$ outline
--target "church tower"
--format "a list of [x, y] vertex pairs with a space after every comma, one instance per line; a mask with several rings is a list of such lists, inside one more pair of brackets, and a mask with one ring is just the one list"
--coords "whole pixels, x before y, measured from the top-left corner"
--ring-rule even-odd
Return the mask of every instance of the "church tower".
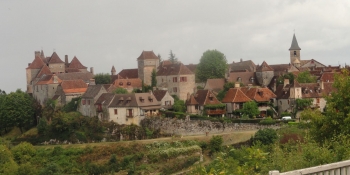
[[159, 61], [160, 59], [155, 55], [153, 51], [143, 51], [139, 57], [137, 58], [138, 64], [138, 77], [147, 85], [151, 85], [151, 76], [152, 72], [155, 68], [156, 71], [159, 65]]
[[299, 68], [300, 66], [300, 51], [301, 49], [298, 44], [295, 34], [294, 33], [293, 38], [290, 49], [289, 48], [290, 54], [290, 63], [296, 67]]

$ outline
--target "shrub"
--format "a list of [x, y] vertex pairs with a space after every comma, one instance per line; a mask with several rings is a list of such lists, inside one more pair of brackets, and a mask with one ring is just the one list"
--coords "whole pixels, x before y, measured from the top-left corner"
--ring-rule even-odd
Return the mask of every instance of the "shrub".
[[11, 151], [14, 157], [14, 160], [19, 163], [24, 163], [30, 161], [31, 158], [35, 155], [36, 151], [34, 147], [29, 143], [27, 142], [23, 142], [11, 149]]
[[222, 136], [213, 136], [210, 141], [209, 144], [209, 148], [211, 153], [213, 153], [221, 151], [222, 143], [223, 145], [223, 140]]
[[265, 119], [264, 119], [259, 122], [260, 125], [272, 125], [276, 124], [276, 121], [269, 117]]
[[274, 143], [277, 138], [278, 138], [277, 133], [274, 129], [268, 128], [264, 128], [266, 129], [261, 129], [256, 133], [252, 139], [253, 143], [261, 142], [261, 144], [268, 145]]

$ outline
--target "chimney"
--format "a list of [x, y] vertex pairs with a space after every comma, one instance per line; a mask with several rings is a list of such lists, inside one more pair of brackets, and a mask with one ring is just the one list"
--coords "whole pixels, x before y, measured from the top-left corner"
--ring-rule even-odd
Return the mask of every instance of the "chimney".
[[324, 88], [324, 82], [321, 80], [320, 79], [319, 85], [322, 91]]
[[32, 63], [28, 63], [28, 68], [31, 64]]
[[239, 82], [235, 82], [235, 88], [240, 88], [240, 83]]
[[68, 55], [65, 55], [65, 64], [68, 65]]
[[90, 67], [90, 73], [94, 74], [94, 68], [92, 67]]
[[40, 51], [35, 51], [35, 57], [38, 57], [36, 56], [40, 57]]
[[53, 81], [54, 83], [58, 83], [58, 80], [56, 74], [54, 72], [53, 77]]
[[240, 58], [240, 62], [244, 61], [242, 60], [244, 59]]
[[96, 79], [90, 79], [89, 81], [89, 85], [96, 85], [95, 80]]
[[284, 87], [289, 84], [289, 79], [284, 79]]

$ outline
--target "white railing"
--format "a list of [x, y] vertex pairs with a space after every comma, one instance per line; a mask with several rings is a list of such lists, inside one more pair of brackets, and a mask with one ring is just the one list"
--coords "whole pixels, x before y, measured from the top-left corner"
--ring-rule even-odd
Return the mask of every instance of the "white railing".
[[350, 175], [350, 160], [345, 161], [339, 162], [324, 165], [302, 169], [292, 171], [281, 173], [279, 171], [275, 170], [269, 172], [269, 175]]

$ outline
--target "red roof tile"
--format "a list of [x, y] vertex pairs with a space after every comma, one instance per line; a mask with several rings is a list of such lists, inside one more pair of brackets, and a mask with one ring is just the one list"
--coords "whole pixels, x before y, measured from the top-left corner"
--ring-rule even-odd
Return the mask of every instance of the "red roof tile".
[[128, 88], [129, 87], [138, 88], [142, 88], [142, 80], [138, 78], [134, 78], [132, 79], [118, 79], [113, 82], [113, 85], [116, 87]]
[[88, 68], [84, 66], [83, 66], [81, 62], [78, 60], [76, 56], [74, 56], [74, 57], [70, 63], [68, 68], [84, 69]]
[[226, 94], [223, 100], [221, 101], [224, 103], [240, 103], [244, 102], [253, 101], [241, 91], [240, 88], [230, 88]]
[[60, 85], [65, 93], [77, 93], [86, 92], [88, 86], [83, 80], [79, 79], [80, 80], [66, 80], [62, 81], [62, 83]]
[[138, 60], [153, 59], [158, 59], [159, 61], [159, 58], [155, 55], [153, 51], [143, 51], [139, 57], [136, 59]]
[[59, 57], [56, 52], [53, 52], [53, 53], [49, 61], [49, 64], [56, 63], [64, 63]]
[[269, 71], [273, 71], [273, 70], [264, 60], [263, 62], [260, 67], [259, 65], [256, 69], [257, 72]]
[[36, 56], [32, 63], [25, 69], [41, 69], [45, 64], [39, 56]]
[[257, 102], [266, 102], [270, 101], [270, 99], [278, 97], [271, 91], [271, 90], [265, 87], [263, 88], [251, 87], [253, 88], [241, 88], [242, 92], [243, 92], [251, 99], [256, 101]]
[[49, 66], [44, 65], [36, 77], [39, 78], [43, 75], [45, 74], [46, 75], [52, 74], [52, 73], [48, 67]]

